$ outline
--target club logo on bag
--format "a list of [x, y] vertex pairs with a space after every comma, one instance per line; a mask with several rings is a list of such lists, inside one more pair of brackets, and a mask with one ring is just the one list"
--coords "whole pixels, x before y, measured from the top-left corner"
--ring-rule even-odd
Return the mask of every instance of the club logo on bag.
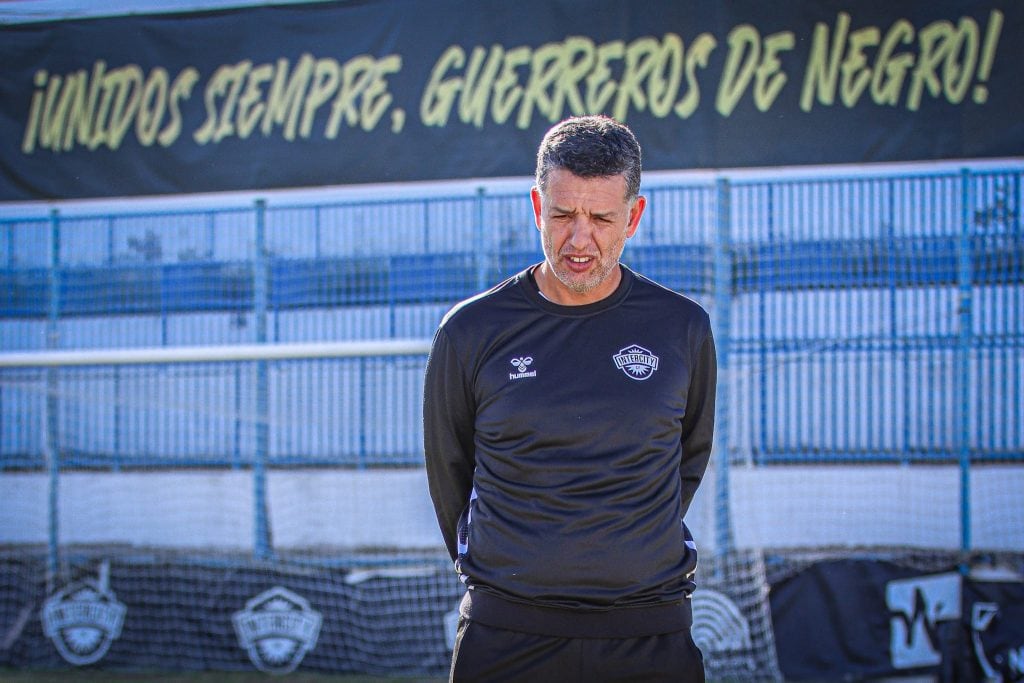
[[616, 366], [632, 379], [641, 381], [650, 378], [658, 368], [659, 359], [648, 350], [638, 345], [632, 345], [622, 349], [612, 357]]
[[305, 599], [282, 587], [275, 587], [258, 595], [247, 602], [244, 610], [235, 613], [232, 620], [240, 646], [248, 652], [250, 660], [256, 668], [267, 673], [278, 674], [290, 673], [300, 664], [306, 653], [316, 646], [322, 621], [321, 614], [312, 609]]
[[749, 621], [730, 597], [723, 593], [706, 587], [702, 587], [692, 595], [692, 608], [693, 622], [691, 633], [694, 641], [705, 655], [714, 661], [716, 665], [722, 666], [732, 671], [740, 670], [752, 673], [758, 670], [757, 663], [751, 654], [753, 643]]
[[886, 603], [890, 613], [890, 650], [892, 666], [899, 669], [933, 666], [941, 664], [942, 656], [934, 639], [938, 622], [961, 619], [961, 577], [957, 572], [890, 581], [886, 586]]
[[127, 609], [108, 588], [109, 565], [105, 563], [101, 566], [98, 581], [85, 580], [71, 585], [52, 596], [45, 602], [41, 617], [45, 635], [52, 640], [61, 656], [69, 663], [78, 666], [84, 666], [97, 662], [106, 654], [112, 644], [120, 635]]

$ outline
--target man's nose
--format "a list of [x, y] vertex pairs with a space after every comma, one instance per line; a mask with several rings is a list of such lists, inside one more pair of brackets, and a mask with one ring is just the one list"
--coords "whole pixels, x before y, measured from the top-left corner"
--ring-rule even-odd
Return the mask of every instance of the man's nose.
[[587, 247], [592, 240], [593, 227], [585, 217], [577, 217], [571, 226], [570, 243], [574, 248], [581, 249]]

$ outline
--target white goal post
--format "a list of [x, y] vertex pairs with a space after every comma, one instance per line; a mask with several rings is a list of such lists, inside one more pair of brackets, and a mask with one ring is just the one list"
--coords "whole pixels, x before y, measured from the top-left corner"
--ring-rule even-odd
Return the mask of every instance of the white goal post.
[[164, 364], [330, 358], [373, 356], [427, 355], [430, 348], [430, 340], [418, 339], [388, 339], [382, 340], [260, 344], [203, 345], [106, 349], [86, 349], [8, 352], [0, 353], [0, 367], [64, 367], [71, 366]]

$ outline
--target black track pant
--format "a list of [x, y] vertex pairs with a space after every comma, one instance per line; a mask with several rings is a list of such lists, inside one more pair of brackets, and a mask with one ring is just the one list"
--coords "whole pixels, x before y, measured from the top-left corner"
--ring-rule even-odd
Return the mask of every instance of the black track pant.
[[566, 638], [516, 632], [493, 627], [463, 618], [459, 624], [453, 656], [450, 680], [456, 682], [489, 683], [522, 681], [528, 683], [609, 683], [614, 681], [704, 683], [703, 659], [688, 630], [664, 634], [631, 638]]

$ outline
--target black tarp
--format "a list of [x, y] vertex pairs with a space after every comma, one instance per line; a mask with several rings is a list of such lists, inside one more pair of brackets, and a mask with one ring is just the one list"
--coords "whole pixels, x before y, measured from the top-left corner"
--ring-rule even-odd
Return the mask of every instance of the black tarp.
[[201, 192], [362, 183], [530, 175], [537, 143], [550, 123], [572, 114], [605, 112], [631, 124], [644, 146], [646, 169], [726, 168], [1016, 156], [1024, 152], [1024, 89], [1019, 88], [1024, 4], [1003, 0], [896, 3], [880, 0], [813, 0], [785, 3], [660, 0], [644, 3], [585, 0], [478, 1], [365, 0], [87, 19], [0, 26], [0, 201]]

